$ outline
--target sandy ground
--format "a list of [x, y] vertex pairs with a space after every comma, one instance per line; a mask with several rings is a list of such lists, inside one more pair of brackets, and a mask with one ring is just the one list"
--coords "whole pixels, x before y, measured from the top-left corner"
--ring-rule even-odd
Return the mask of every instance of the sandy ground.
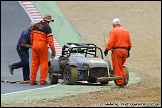
[[[63, 1], [57, 1], [57, 3], [60, 8], [65, 16], [66, 16], [76, 29], [84, 40], [89, 43], [94, 43], [101, 47], [104, 51], [104, 39], [105, 37], [107, 42], [107, 36], [108, 32], [112, 29], [112, 23], [113, 18], [117, 17], [121, 20], [121, 25], [129, 30], [133, 46], [130, 52], [130, 56], [127, 60], [125, 64], [131, 72], [135, 72], [139, 76], [141, 77], [141, 82], [137, 84], [128, 85], [123, 89], [117, 88], [113, 88], [110, 90], [104, 91], [106, 90], [84, 94], [76, 95], [57, 99], [43, 100], [39, 102], [35, 103], [36, 102], [30, 103], [26, 103], [19, 105], [11, 105], [14, 106], [56, 106], [61, 107], [74, 106], [78, 106], [82, 107], [87, 106], [101, 106], [112, 107], [110, 104], [110, 106], [106, 103], [120, 103], [124, 102], [129, 103], [133, 102], [138, 103], [136, 102], [143, 103], [154, 103], [152, 104], [161, 103], [161, 1], [152, 2], [154, 1], [138, 1], [140, 2], [126, 1], [123, 2], [117, 1], [67, 1], [69, 2]], [[110, 59], [110, 51], [108, 56]], [[7, 106], [12, 106], [10, 105], [4, 105]]]

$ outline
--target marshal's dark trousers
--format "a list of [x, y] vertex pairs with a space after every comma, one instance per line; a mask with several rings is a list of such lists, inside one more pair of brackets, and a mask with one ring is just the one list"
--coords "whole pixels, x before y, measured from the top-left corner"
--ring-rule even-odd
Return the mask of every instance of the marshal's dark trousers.
[[16, 62], [18, 63], [13, 63], [12, 66], [13, 70], [14, 69], [22, 68], [23, 73], [23, 77], [24, 81], [29, 80], [30, 80], [30, 73], [29, 58], [29, 49], [24, 48], [22, 47], [18, 47], [17, 49], [17, 53], [18, 53], [21, 60], [22, 61]]

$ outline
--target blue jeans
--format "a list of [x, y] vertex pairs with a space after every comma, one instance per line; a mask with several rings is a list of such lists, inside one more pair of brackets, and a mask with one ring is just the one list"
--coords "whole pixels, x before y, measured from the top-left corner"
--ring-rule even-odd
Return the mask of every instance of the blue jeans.
[[18, 47], [17, 49], [17, 53], [18, 53], [21, 60], [22, 61], [20, 61], [16, 63], [14, 63], [12, 64], [12, 68], [15, 69], [22, 68], [23, 72], [23, 77], [24, 81], [29, 80], [30, 80], [30, 73], [29, 58], [29, 50], [25, 48], [21, 47]]

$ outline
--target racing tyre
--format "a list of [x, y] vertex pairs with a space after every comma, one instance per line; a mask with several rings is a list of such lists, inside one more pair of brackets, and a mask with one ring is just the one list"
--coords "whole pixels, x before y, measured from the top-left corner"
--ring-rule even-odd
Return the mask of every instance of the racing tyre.
[[128, 77], [124, 79], [124, 85], [126, 86], [128, 84], [129, 78], [129, 74], [128, 70], [124, 65], [124, 69], [125, 75]]
[[63, 75], [64, 83], [68, 85], [74, 85], [76, 83], [78, 75], [77, 68], [77, 67], [72, 66], [68, 65], [66, 66], [65, 67], [63, 73]]
[[[129, 78], [129, 73], [127, 67], [123, 66], [124, 68], [125, 76], [126, 74], [127, 78], [124, 78], [124, 85], [126, 86], [128, 84]], [[117, 85], [116, 80], [114, 80], [114, 82], [118, 87], [118, 83]]]
[[52, 84], [57, 84], [58, 82], [58, 78], [52, 74], [53, 67], [54, 66], [50, 65], [48, 73], [49, 75], [49, 83]]

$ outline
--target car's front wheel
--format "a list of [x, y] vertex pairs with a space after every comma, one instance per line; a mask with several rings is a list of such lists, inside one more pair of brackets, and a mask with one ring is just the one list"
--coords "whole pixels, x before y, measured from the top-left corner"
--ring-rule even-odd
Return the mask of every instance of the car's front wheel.
[[65, 67], [63, 73], [63, 75], [64, 83], [68, 85], [72, 85], [76, 83], [78, 75], [77, 67], [72, 66], [68, 65], [66, 66]]

